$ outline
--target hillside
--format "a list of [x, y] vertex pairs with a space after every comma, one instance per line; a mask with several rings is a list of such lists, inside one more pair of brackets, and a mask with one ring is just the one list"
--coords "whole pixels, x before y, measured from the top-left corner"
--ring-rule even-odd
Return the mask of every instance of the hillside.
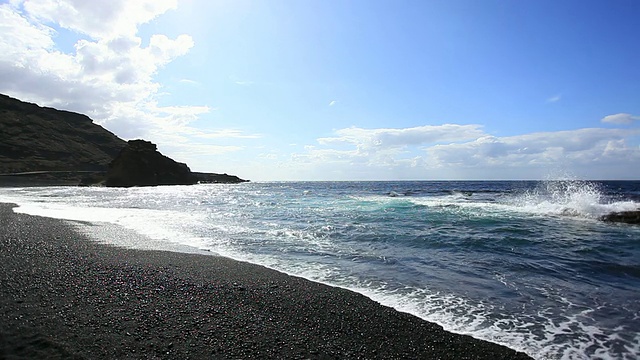
[[[148, 143], [153, 149], [140, 158], [136, 158], [136, 151], [129, 151], [127, 142], [95, 123], [87, 115], [44, 107], [22, 101], [0, 94], [0, 186], [45, 185], [109, 184], [109, 177], [127, 178], [126, 186], [207, 183], [237, 183], [247, 181], [232, 175], [211, 173], [192, 173], [185, 164], [181, 164], [156, 152], [155, 145]], [[163, 174], [171, 174], [176, 166], [184, 173], [181, 181], [172, 178], [162, 179]], [[128, 142], [133, 145], [146, 142], [138, 140]], [[135, 164], [121, 166], [122, 162]], [[134, 159], [128, 159], [133, 153]]]
[[126, 142], [107, 130], [96, 124], [87, 116], [76, 113], [48, 108], [25, 102], [0, 94], [0, 174], [40, 171], [106, 171], [109, 164], [116, 155], [126, 146]]

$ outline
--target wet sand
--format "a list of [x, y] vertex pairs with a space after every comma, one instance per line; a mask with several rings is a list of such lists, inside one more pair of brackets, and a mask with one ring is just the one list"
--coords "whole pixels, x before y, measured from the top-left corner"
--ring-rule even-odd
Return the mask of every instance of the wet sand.
[[217, 256], [160, 251], [132, 250], [101, 244], [90, 240], [64, 221], [12, 213], [10, 204], [0, 204], [0, 359], [530, 359], [526, 355], [495, 344], [447, 332], [437, 325], [381, 305], [357, 293], [316, 283], [262, 267]]

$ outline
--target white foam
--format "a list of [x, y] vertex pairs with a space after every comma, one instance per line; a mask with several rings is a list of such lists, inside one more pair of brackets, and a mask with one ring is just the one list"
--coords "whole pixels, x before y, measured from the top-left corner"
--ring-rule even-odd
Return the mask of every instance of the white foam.
[[[126, 208], [109, 208], [78, 206], [74, 206], [57, 203], [40, 203], [24, 202], [13, 210], [18, 213], [69, 220], [73, 221], [93, 223], [108, 223], [118, 225], [136, 232], [156, 241], [175, 242], [185, 245], [201, 248], [207, 244], [206, 240], [190, 233], [189, 230], [194, 228], [203, 221], [203, 216], [199, 214], [178, 212], [179, 211]], [[118, 238], [118, 245], [126, 245]], [[132, 243], [130, 247], [138, 247]]]
[[479, 199], [460, 193], [456, 193], [440, 196], [416, 197], [407, 197], [400, 199], [378, 196], [372, 196], [358, 199], [362, 201], [369, 201], [387, 206], [402, 201], [409, 201], [416, 205], [441, 208], [452, 213], [466, 212], [470, 216], [486, 217], [512, 215], [524, 215], [575, 217], [590, 219], [597, 219], [604, 215], [615, 212], [639, 210], [640, 203], [632, 201], [615, 201], [606, 198], [596, 186], [587, 182], [573, 181], [559, 182], [544, 182], [536, 189], [520, 194], [499, 197], [490, 201]]
[[524, 212], [542, 215], [576, 216], [590, 218], [596, 218], [612, 212], [638, 210], [640, 204], [633, 201], [611, 201], [604, 196], [597, 186], [589, 182], [573, 181], [554, 181], [541, 183], [539, 187], [534, 190], [507, 199], [502, 203]]

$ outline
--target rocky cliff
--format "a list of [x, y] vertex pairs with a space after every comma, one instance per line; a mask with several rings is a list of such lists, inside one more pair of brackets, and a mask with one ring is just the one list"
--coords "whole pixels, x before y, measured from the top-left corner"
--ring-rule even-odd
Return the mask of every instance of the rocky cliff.
[[105, 184], [109, 186], [134, 186], [192, 184], [200, 182], [215, 183], [237, 183], [246, 181], [234, 176], [225, 174], [205, 173], [192, 173], [186, 164], [179, 163], [159, 153], [154, 144], [141, 140], [135, 140], [128, 143], [95, 123], [88, 117], [81, 114], [44, 107], [22, 101], [0, 94], [0, 185], [82, 185]]
[[164, 185], [189, 185], [197, 183], [238, 183], [247, 181], [231, 175], [208, 173], [192, 173], [186, 164], [177, 162], [161, 154], [157, 149], [156, 145], [150, 142], [142, 140], [130, 140], [128, 144], [110, 164], [104, 183], [109, 187], [151, 186]]
[[119, 152], [126, 146], [126, 142], [107, 130], [96, 124], [87, 116], [76, 113], [48, 108], [25, 102], [0, 94], [0, 174], [42, 171], [106, 171], [108, 165]]
[[197, 181], [191, 176], [191, 172], [186, 164], [177, 162], [163, 155], [157, 151], [156, 145], [150, 142], [142, 140], [130, 140], [128, 144], [110, 164], [106, 177], [105, 185], [112, 187], [147, 186], [168, 185], [188, 185], [193, 184]]

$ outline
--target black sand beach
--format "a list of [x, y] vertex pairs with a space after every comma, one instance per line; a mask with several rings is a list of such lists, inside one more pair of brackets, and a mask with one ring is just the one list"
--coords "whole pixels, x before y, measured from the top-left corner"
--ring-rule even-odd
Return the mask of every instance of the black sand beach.
[[359, 294], [293, 277], [262, 267], [215, 256], [156, 251], [129, 250], [101, 244], [89, 240], [63, 221], [12, 213], [11, 205], [0, 203], [0, 359], [529, 359], [526, 355], [492, 343], [446, 332], [439, 326], [380, 305]]

